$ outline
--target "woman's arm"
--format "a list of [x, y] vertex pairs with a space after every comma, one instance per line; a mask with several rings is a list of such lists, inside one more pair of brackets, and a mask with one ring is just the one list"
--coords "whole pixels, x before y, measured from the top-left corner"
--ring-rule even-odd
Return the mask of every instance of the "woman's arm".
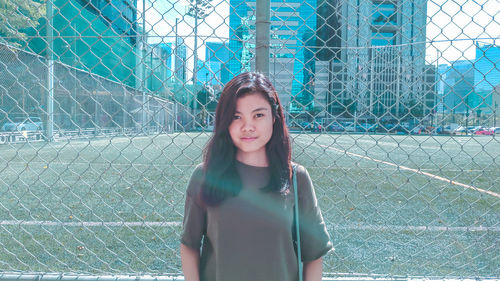
[[191, 248], [181, 243], [180, 250], [181, 259], [182, 267], [184, 274], [184, 281], [200, 281], [199, 274], [200, 251]]
[[317, 259], [309, 262], [304, 262], [303, 267], [304, 281], [321, 281], [322, 279], [322, 257], [321, 257]]

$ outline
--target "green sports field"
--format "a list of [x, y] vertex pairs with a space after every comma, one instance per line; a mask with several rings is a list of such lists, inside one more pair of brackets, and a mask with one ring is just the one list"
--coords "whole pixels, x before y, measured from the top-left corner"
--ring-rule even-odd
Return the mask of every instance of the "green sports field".
[[[488, 136], [468, 137], [387, 135], [305, 134], [293, 134], [293, 159], [308, 168], [316, 188], [316, 192], [336, 250], [325, 257], [325, 275], [343, 273], [400, 276], [481, 277], [500, 277], [500, 156], [500, 138]], [[208, 138], [207, 133], [180, 133], [164, 135], [108, 138], [104, 139], [0, 145], [0, 271], [111, 273], [160, 274], [180, 274], [179, 240], [186, 184], [195, 165], [201, 162], [203, 147]]]

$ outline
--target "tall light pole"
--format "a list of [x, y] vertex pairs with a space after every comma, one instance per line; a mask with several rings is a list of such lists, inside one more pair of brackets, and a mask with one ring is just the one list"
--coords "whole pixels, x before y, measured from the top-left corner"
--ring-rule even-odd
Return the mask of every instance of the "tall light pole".
[[146, 0], [142, 0], [143, 7], [142, 10], [142, 21], [141, 52], [140, 51], [141, 57], [141, 66], [140, 64], [141, 72], [141, 80], [142, 102], [142, 130], [144, 133], [147, 125], [146, 121], [148, 117], [149, 112], [145, 111], [149, 109], [149, 107], [147, 103], [145, 77], [145, 52], [147, 41], [146, 32], [145, 9], [145, 4]]
[[468, 131], [469, 123], [468, 124], [469, 118], [469, 95], [468, 93], [466, 100], [466, 128], [465, 132], [467, 136], [468, 135]]
[[[211, 0], [189, 0], [189, 8], [186, 15], [193, 17], [195, 21], [194, 26], [194, 43], [193, 56], [194, 60], [193, 73], [193, 89], [194, 93], [193, 102], [193, 117], [195, 121], [196, 119], [197, 97], [196, 85], [197, 83], [197, 72], [198, 56], [197, 57], [198, 46], [197, 45], [198, 19], [204, 19], [208, 14], [208, 10], [212, 7], [210, 3]], [[195, 127], [195, 122], [193, 122], [193, 130]]]
[[54, 102], [54, 69], [53, 40], [54, 42], [53, 34], [54, 36], [53, 19], [54, 16], [53, 11], [53, 0], [48, 0], [46, 4], [47, 6], [47, 24], [46, 28], [47, 34], [47, 94], [47, 116], [46, 137], [48, 141], [53, 141], [54, 117], [54, 108], [53, 110]]
[[497, 116], [496, 112], [497, 108], [498, 105], [496, 101], [495, 100], [494, 111], [494, 126], [492, 126], [496, 128], [496, 122]]

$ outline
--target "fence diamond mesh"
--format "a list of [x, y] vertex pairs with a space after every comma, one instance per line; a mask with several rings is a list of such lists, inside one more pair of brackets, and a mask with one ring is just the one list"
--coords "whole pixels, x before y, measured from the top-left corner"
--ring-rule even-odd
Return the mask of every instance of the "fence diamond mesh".
[[195, 166], [202, 161], [202, 150], [212, 131], [215, 107], [223, 85], [240, 72], [259, 70], [270, 76], [281, 98], [293, 142], [293, 159], [309, 169], [335, 250], [324, 257], [324, 278], [436, 278], [483, 279], [500, 278], [499, 248], [500, 218], [500, 124], [497, 111], [500, 100], [500, 1], [409, 0], [314, 0], [268, 1], [269, 10], [261, 9], [264, 1], [222, 0], [158, 1], [116, 0], [0, 0], [0, 279], [86, 278], [117, 279], [156, 277], [182, 279], [179, 246], [186, 184]]

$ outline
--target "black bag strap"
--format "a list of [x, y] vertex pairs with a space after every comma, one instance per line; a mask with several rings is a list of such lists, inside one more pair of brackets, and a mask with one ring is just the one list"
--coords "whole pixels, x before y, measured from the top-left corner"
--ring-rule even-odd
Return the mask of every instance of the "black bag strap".
[[297, 259], [298, 265], [299, 281], [303, 281], [303, 265], [301, 259], [301, 249], [300, 236], [299, 217], [299, 213], [298, 192], [297, 184], [296, 171], [296, 165], [293, 165], [292, 176], [293, 185], [294, 193], [294, 202], [295, 200], [294, 207], [295, 227], [297, 247]]

